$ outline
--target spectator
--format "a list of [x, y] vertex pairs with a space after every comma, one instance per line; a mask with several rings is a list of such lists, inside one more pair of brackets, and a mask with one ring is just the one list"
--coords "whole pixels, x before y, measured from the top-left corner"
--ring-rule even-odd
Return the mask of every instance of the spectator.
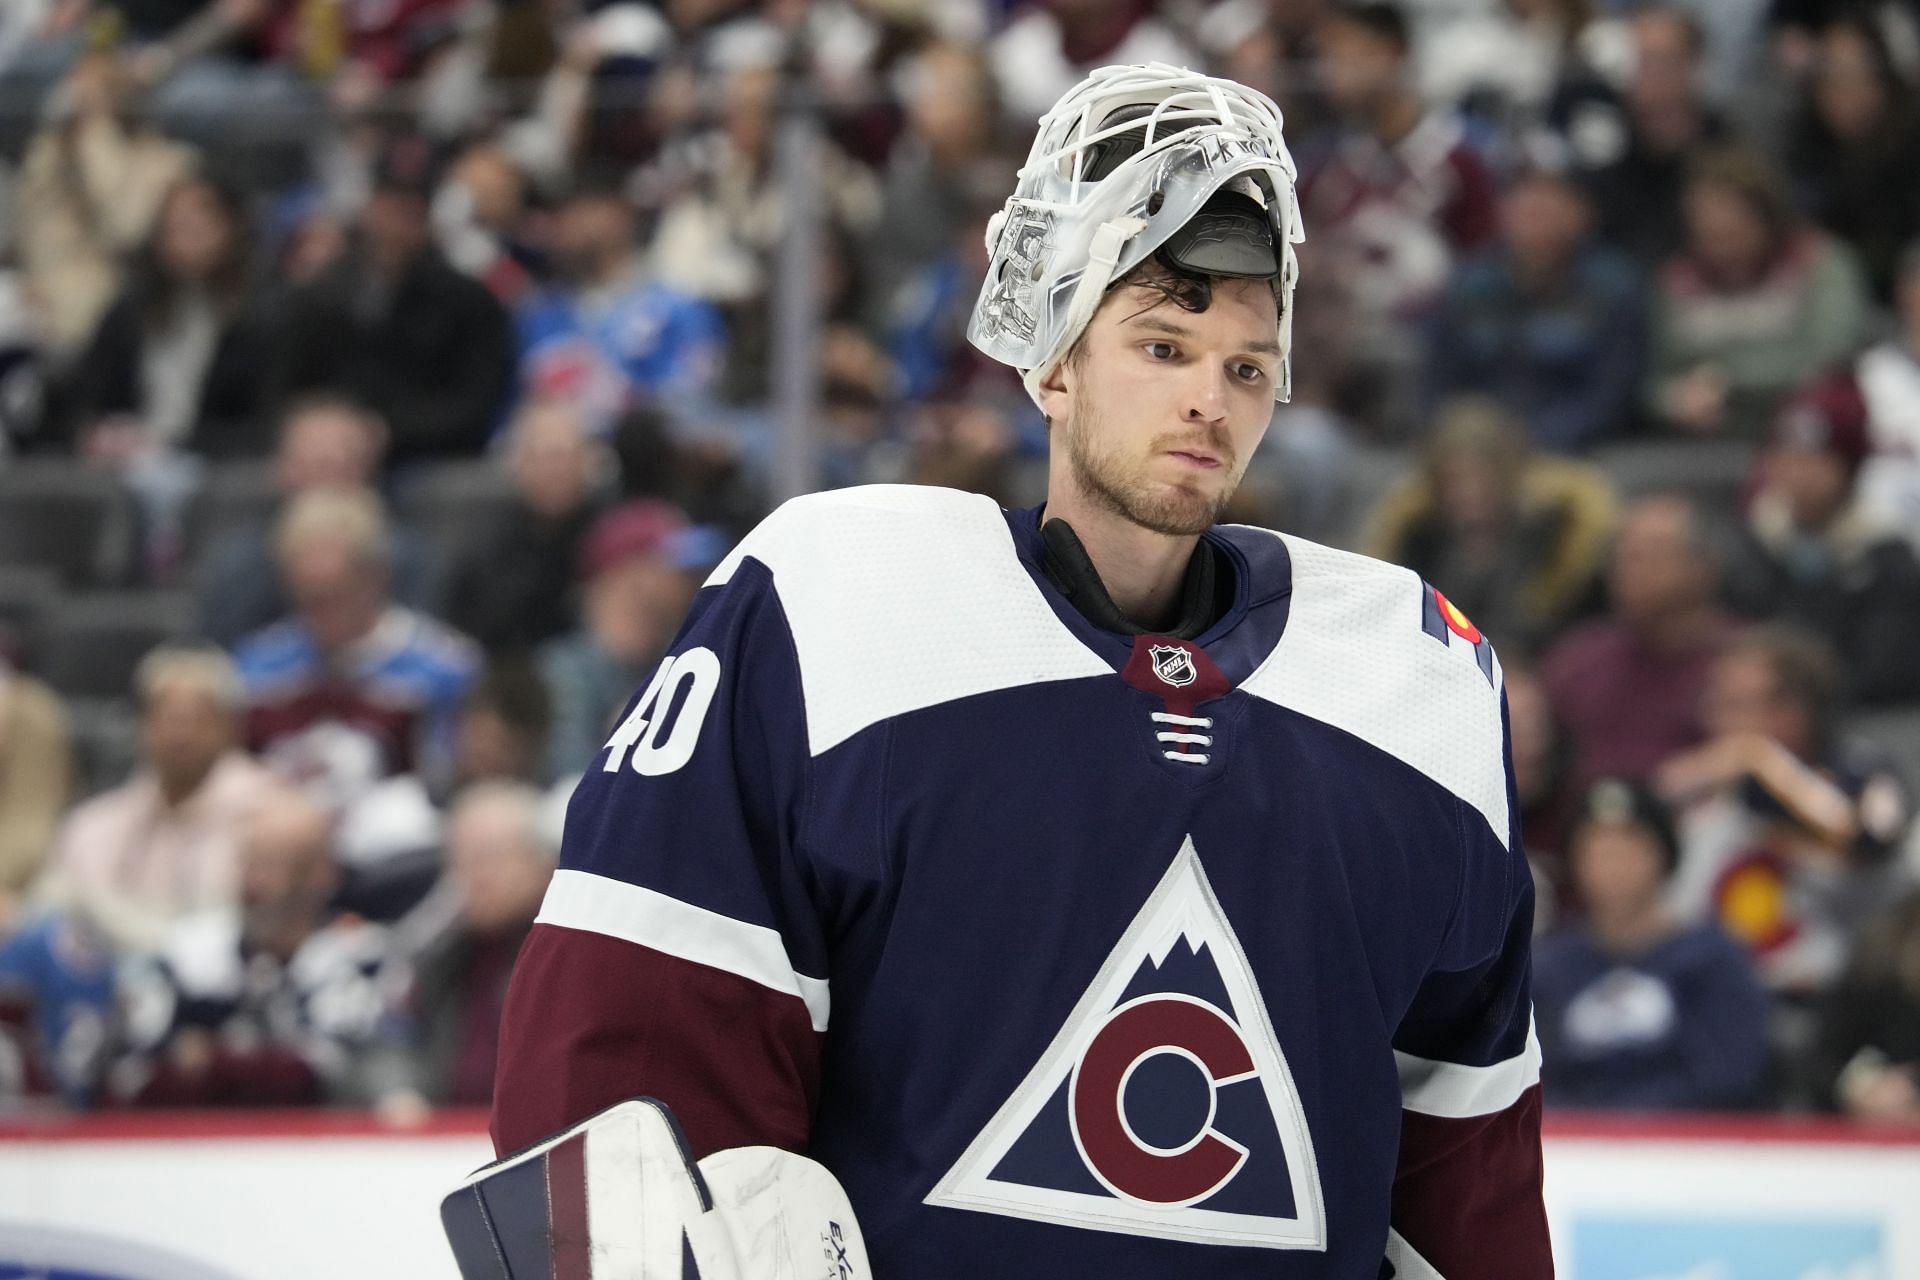
[[1630, 506], [1622, 517], [1607, 571], [1608, 614], [1569, 633], [1545, 654], [1539, 671], [1556, 715], [1569, 738], [1572, 755], [1570, 784], [1578, 795], [1602, 775], [1646, 776], [1667, 758], [1700, 742], [1704, 733], [1698, 710], [1712, 660], [1730, 637], [1731, 625], [1717, 603], [1722, 558], [1712, 549], [1698, 509], [1684, 496], [1647, 497]]
[[317, 39], [311, 28], [315, 20], [299, 3], [264, 5], [265, 21], [260, 24], [261, 41], [270, 58], [297, 65], [314, 78], [335, 80], [335, 94], [356, 101], [368, 100], [382, 86], [417, 75], [422, 69], [423, 60], [458, 19], [468, 0], [399, 0], [389, 3], [346, 5], [331, 19], [332, 31], [326, 39]]
[[118, 1099], [144, 1106], [278, 1106], [367, 1101], [384, 1090], [376, 1075], [388, 996], [382, 981], [388, 941], [380, 926], [330, 917], [327, 906], [338, 879], [326, 813], [298, 793], [286, 792], [255, 808], [241, 832], [238, 907], [190, 916], [171, 929], [157, 954], [128, 977], [129, 1053], [115, 1066], [110, 1082]]
[[1651, 1110], [1693, 1110], [1748, 1107], [1761, 1101], [1768, 1063], [1766, 997], [1756, 982], [1746, 954], [1714, 924], [1683, 924], [1662, 904], [1663, 887], [1674, 871], [1679, 854], [1670, 813], [1643, 784], [1605, 777], [1590, 788], [1570, 839], [1571, 862], [1585, 914], [1575, 923], [1536, 944], [1533, 975], [1536, 1020], [1541, 1044], [1543, 1097], [1549, 1106]]
[[275, 528], [275, 552], [293, 605], [291, 616], [242, 642], [235, 655], [248, 696], [247, 742], [276, 772], [307, 787], [337, 813], [363, 799], [381, 779], [412, 773], [431, 786], [450, 776], [457, 710], [480, 664], [473, 642], [419, 612], [393, 602], [390, 592], [391, 544], [381, 504], [369, 491], [328, 489], [304, 493], [291, 502]]
[[1202, 15], [1195, 34], [1221, 75], [1265, 93], [1280, 107], [1289, 137], [1310, 138], [1330, 123], [1330, 113], [1315, 72], [1319, 57], [1318, 38], [1323, 17], [1340, 0], [1220, 0]]
[[516, 661], [491, 664], [476, 680], [460, 710], [455, 749], [455, 789], [486, 781], [506, 781], [538, 784], [546, 782], [546, 745], [551, 730], [552, 710], [547, 690], [537, 673], [530, 666]]
[[43, 864], [57, 822], [68, 801], [73, 769], [67, 716], [58, 698], [45, 684], [20, 671], [0, 656], [0, 934], [4, 934], [19, 910], [19, 896]]
[[991, 405], [968, 399], [925, 402], [914, 415], [907, 436], [903, 479], [908, 483], [938, 486], [989, 495], [999, 500], [1008, 500], [1014, 436], [1007, 415]]
[[1493, 4], [1461, 10], [1427, 33], [1418, 70], [1423, 95], [1430, 100], [1458, 103], [1497, 121], [1548, 116], [1563, 85], [1585, 79], [1589, 74], [1579, 55], [1580, 38], [1588, 27], [1592, 6], [1585, 0], [1498, 0]]
[[694, 522], [728, 531], [736, 539], [744, 536], [770, 509], [761, 479], [750, 471], [738, 450], [726, 441], [705, 437], [679, 439], [664, 412], [642, 409], [623, 417], [610, 443], [616, 462], [619, 496], [624, 499], [656, 498], [680, 508]]
[[120, 288], [122, 258], [147, 239], [166, 193], [191, 169], [192, 155], [187, 149], [159, 135], [128, 110], [129, 86], [111, 54], [97, 51], [79, 60], [46, 106], [46, 122], [31, 143], [21, 167], [17, 231], [21, 259], [31, 294], [39, 305], [43, 339], [52, 355], [63, 361], [79, 355]]
[[485, 284], [504, 306], [517, 306], [533, 288], [534, 274], [541, 264], [535, 250], [522, 238], [528, 203], [527, 177], [515, 159], [498, 143], [482, 142], [470, 146], [459, 155], [435, 198], [433, 211], [438, 241], [449, 262]]
[[1463, 397], [1442, 408], [1421, 469], [1387, 494], [1376, 514], [1372, 553], [1410, 568], [1438, 587], [1506, 651], [1530, 652], [1574, 616], [1593, 595], [1614, 518], [1614, 499], [1603, 473], [1582, 462], [1531, 455], [1520, 427], [1502, 407], [1482, 397]]
[[0, 923], [0, 1113], [62, 1097], [72, 1107], [92, 1102], [105, 1066], [114, 1008], [114, 955], [83, 924], [57, 914], [38, 914], [12, 927]]
[[1819, 1059], [1823, 1100], [1827, 1106], [1863, 1120], [1920, 1125], [1920, 890], [1910, 889], [1863, 934], [1856, 956], [1823, 1011]]
[[585, 586], [581, 625], [573, 632], [542, 647], [537, 663], [552, 700], [553, 724], [548, 753], [548, 776], [565, 779], [582, 773], [603, 746], [617, 716], [667, 649], [695, 590], [676, 557], [686, 530], [681, 513], [665, 504], [642, 500], [617, 507], [597, 520], [583, 549], [581, 573]]
[[1780, 624], [1758, 629], [1733, 643], [1714, 663], [1703, 705], [1709, 741], [1664, 763], [1655, 778], [1663, 794], [1683, 806], [1683, 861], [1672, 899], [1690, 918], [1715, 918], [1753, 951], [1765, 984], [1803, 1005], [1833, 983], [1848, 961], [1853, 937], [1899, 881], [1893, 857], [1910, 823], [1910, 807], [1904, 783], [1877, 750], [1838, 734], [1839, 675], [1832, 652], [1815, 637]]
[[[654, 156], [663, 137], [679, 129], [700, 100], [699, 86], [689, 68], [664, 69], [680, 50], [672, 20], [678, 8], [623, 3], [600, 6], [558, 26], [545, 10], [516, 8], [498, 10], [492, 54], [495, 63], [521, 63], [521, 78], [543, 77], [531, 111], [510, 124], [501, 139], [539, 184], [558, 183], [582, 163], [611, 162], [624, 169]], [[694, 23], [710, 16], [719, 29], [732, 24], [732, 17], [715, 10], [740, 7], [740, 0], [719, 0], [704, 13], [685, 12]]]
[[872, 311], [864, 323], [886, 341], [887, 377], [878, 390], [905, 401], [964, 397], [972, 401], [994, 401], [1006, 412], [1028, 415], [1038, 438], [1044, 439], [1044, 425], [1020, 386], [1017, 373], [988, 359], [964, 337], [979, 282], [988, 264], [982, 234], [999, 205], [983, 202], [973, 206], [940, 255], [913, 268], [903, 277], [887, 267], [874, 272], [878, 287], [867, 303]]
[[1823, 233], [1799, 223], [1773, 171], [1753, 152], [1725, 150], [1702, 154], [1690, 170], [1685, 193], [1687, 246], [1661, 268], [1654, 306], [1650, 406], [1660, 423], [1687, 435], [1757, 439], [1788, 392], [1815, 374], [1853, 355], [1866, 339], [1869, 306], [1864, 281], [1850, 252]]
[[1380, 433], [1405, 434], [1413, 414], [1420, 328], [1457, 260], [1486, 246], [1497, 230], [1496, 186], [1491, 171], [1468, 143], [1462, 123], [1451, 111], [1429, 108], [1416, 93], [1409, 72], [1410, 39], [1405, 16], [1394, 4], [1366, 3], [1332, 9], [1320, 27], [1321, 68], [1327, 91], [1345, 123], [1330, 136], [1302, 153], [1300, 198], [1305, 224], [1313, 229], [1312, 263], [1301, 276], [1310, 290], [1331, 291], [1297, 303], [1314, 359], [1336, 366], [1336, 405]]
[[511, 463], [515, 494], [513, 504], [497, 527], [474, 532], [450, 578], [448, 620], [492, 654], [523, 654], [571, 629], [573, 617], [573, 575], [582, 541], [603, 505], [611, 468], [605, 447], [589, 439], [578, 411], [569, 401], [545, 400], [530, 403], [522, 410], [511, 435]]
[[389, 463], [399, 465], [434, 459], [475, 456], [482, 452], [511, 388], [513, 361], [512, 322], [487, 288], [450, 265], [432, 241], [429, 212], [432, 178], [424, 141], [401, 138], [387, 149], [375, 174], [375, 188], [360, 219], [358, 249], [291, 296], [277, 379], [282, 395], [325, 389], [341, 389], [384, 418], [391, 432]]
[[63, 823], [35, 897], [47, 906], [74, 915], [121, 953], [151, 950], [182, 917], [204, 910], [232, 907], [237, 897], [237, 851], [241, 826], [275, 786], [269, 774], [237, 748], [243, 697], [238, 672], [219, 650], [163, 647], [152, 651], [139, 666], [134, 681], [141, 711], [141, 767], [130, 780], [79, 805]]
[[[288, 136], [293, 120], [320, 116], [325, 110], [324, 88], [293, 61], [262, 56], [257, 37], [284, 5], [277, 0], [120, 0], [112, 10], [125, 21], [134, 47], [123, 55], [132, 77], [140, 84], [154, 118], [167, 132], [221, 155], [223, 162], [241, 161], [260, 181], [290, 180], [304, 169], [304, 147]], [[314, 31], [316, 53], [334, 47], [330, 32]], [[236, 127], [236, 122], [265, 123], [267, 127]]]
[[[786, 230], [788, 196], [775, 154], [782, 76], [775, 45], [726, 72], [719, 85], [722, 108], [714, 128], [690, 134], [670, 150], [663, 167], [682, 174], [687, 187], [664, 207], [648, 248], [651, 268], [666, 284], [723, 306], [733, 329], [751, 318], [769, 294], [774, 259]], [[879, 187], [870, 171], [832, 142], [823, 141], [814, 155], [830, 240], [867, 236], [873, 231], [880, 205]], [[739, 334], [734, 332], [731, 346], [739, 347]]]
[[266, 318], [257, 310], [248, 279], [248, 228], [237, 192], [195, 175], [176, 182], [160, 205], [151, 235], [134, 258], [128, 284], [105, 315], [81, 361], [75, 379], [75, 412], [84, 452], [96, 454], [104, 450], [181, 449], [211, 460], [250, 456], [266, 451], [261, 419], [265, 406], [266, 370], [272, 339]]
[[[1629, 20], [1632, 72], [1625, 94], [1625, 144], [1618, 155], [1594, 158], [1592, 179], [1603, 237], [1643, 264], [1658, 263], [1681, 249], [1683, 242], [1682, 201], [1688, 169], [1696, 150], [1731, 143], [1733, 131], [1707, 101], [1701, 82], [1706, 40], [1697, 19], [1677, 7], [1656, 4], [1637, 9]], [[1583, 140], [1576, 135], [1572, 142], [1579, 151]]]
[[1867, 407], [1873, 452], [1863, 466], [1859, 484], [1863, 502], [1908, 532], [1909, 539], [1920, 545], [1920, 240], [1903, 253], [1897, 273], [1893, 331], [1861, 356], [1854, 369]]
[[947, 258], [963, 231], [979, 237], [974, 214], [983, 205], [999, 206], [994, 196], [1008, 188], [1012, 168], [995, 148], [999, 115], [994, 80], [980, 53], [964, 46], [946, 44], [930, 47], [913, 60], [907, 77], [906, 130], [894, 144], [883, 174], [879, 214], [870, 243], [874, 330], [886, 329], [921, 300], [917, 295], [927, 289], [927, 274]]
[[[267, 268], [263, 285], [271, 303], [283, 313], [297, 294], [316, 284], [347, 259], [352, 248], [353, 221], [338, 197], [317, 187], [285, 197], [273, 211], [268, 234]], [[276, 371], [279, 367], [279, 355], [276, 351]]]
[[1858, 256], [1879, 300], [1891, 299], [1898, 256], [1920, 228], [1920, 197], [1909, 178], [1920, 155], [1920, 117], [1912, 94], [1895, 65], [1878, 21], [1868, 11], [1854, 10], [1831, 19], [1818, 34], [1814, 62], [1804, 84], [1801, 112], [1788, 143], [1789, 160], [1801, 205], [1820, 225], [1847, 243]]
[[872, 6], [857, 0], [827, 0], [804, 6], [761, 6], [769, 22], [779, 25], [799, 49], [800, 63], [827, 107], [832, 128], [855, 157], [874, 167], [883, 164], [901, 126], [901, 100], [915, 95], [904, 83], [917, 74], [915, 62], [921, 54], [943, 47], [980, 60], [994, 16], [980, 0], [956, 0], [942, 5], [917, 0], [904, 5]]
[[491, 1100], [500, 1019], [514, 962], [539, 910], [557, 855], [557, 841], [542, 827], [542, 793], [525, 783], [487, 782], [471, 786], [455, 801], [447, 823], [444, 878], [458, 905], [455, 920], [416, 956], [408, 1010], [414, 1029], [419, 1092], [437, 1105], [486, 1106]]
[[1920, 698], [1920, 661], [1916, 661], [1916, 637], [1920, 637], [1920, 561], [1895, 526], [1860, 502], [1857, 480], [1870, 448], [1866, 406], [1850, 375], [1833, 373], [1808, 385], [1782, 410], [1758, 466], [1759, 484], [1749, 504], [1745, 538], [1728, 576], [1728, 595], [1735, 608], [1753, 618], [1792, 621], [1823, 637], [1839, 655], [1848, 692], [1856, 703], [1882, 703]]
[[[386, 447], [387, 431], [379, 417], [351, 400], [323, 393], [300, 398], [289, 405], [283, 415], [274, 463], [274, 479], [283, 507], [303, 493], [330, 488], [367, 489], [377, 485]], [[196, 573], [196, 595], [200, 634], [228, 648], [288, 613], [286, 590], [275, 555], [270, 520], [228, 531], [202, 553]], [[398, 602], [426, 610], [439, 598], [432, 555], [421, 537], [403, 525], [392, 530], [393, 583]]]
[[1097, 67], [1113, 64], [1140, 64], [1157, 61], [1177, 66], [1200, 66], [1198, 57], [1157, 14], [1152, 0], [1041, 0], [1020, 13], [993, 39], [988, 50], [1008, 115], [1022, 122], [1039, 119], [1067, 89]]
[[657, 401], [677, 409], [687, 409], [711, 392], [723, 353], [726, 332], [714, 307], [648, 275], [637, 247], [635, 210], [618, 188], [589, 181], [574, 188], [556, 214], [554, 256], [560, 286], [528, 302], [519, 317], [523, 387], [528, 397], [570, 401], [595, 439], [608, 437], [621, 414], [637, 404]]
[[1629, 261], [1592, 241], [1593, 211], [1589, 197], [1577, 183], [1560, 174], [1537, 168], [1518, 176], [1501, 199], [1501, 245], [1467, 262], [1454, 276], [1432, 319], [1428, 348], [1429, 403], [1469, 391], [1493, 396], [1520, 418], [1537, 447], [1562, 454], [1581, 451], [1633, 425], [1645, 360], [1646, 326], [1644, 283]]

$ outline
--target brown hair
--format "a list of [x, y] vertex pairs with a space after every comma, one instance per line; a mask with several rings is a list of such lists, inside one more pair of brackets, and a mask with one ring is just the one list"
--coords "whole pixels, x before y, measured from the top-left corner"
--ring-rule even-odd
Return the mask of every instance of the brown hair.
[[1813, 726], [1817, 751], [1825, 751], [1831, 742], [1840, 707], [1843, 684], [1838, 659], [1831, 646], [1817, 634], [1789, 623], [1768, 623], [1743, 632], [1725, 648], [1721, 657], [1756, 657], [1767, 664], [1774, 676], [1780, 695], [1801, 705]]
[[1688, 165], [1687, 180], [1689, 187], [1700, 185], [1718, 186], [1740, 199], [1767, 227], [1771, 245], [1776, 250], [1798, 228], [1800, 220], [1783, 179], [1771, 163], [1756, 151], [1741, 145], [1728, 145], [1702, 149]]
[[1509, 491], [1517, 485], [1531, 449], [1527, 436], [1515, 415], [1498, 401], [1483, 395], [1467, 394], [1451, 398], [1438, 407], [1422, 461], [1431, 475], [1450, 458], [1465, 456], [1482, 459], [1497, 471]]

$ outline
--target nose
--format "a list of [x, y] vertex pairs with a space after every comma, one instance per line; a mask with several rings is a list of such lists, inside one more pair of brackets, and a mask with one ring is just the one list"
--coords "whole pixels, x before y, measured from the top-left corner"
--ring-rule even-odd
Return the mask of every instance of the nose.
[[1196, 363], [1186, 393], [1186, 407], [1183, 414], [1184, 420], [1195, 423], [1219, 424], [1224, 422], [1228, 411], [1228, 391], [1226, 371], [1218, 366]]

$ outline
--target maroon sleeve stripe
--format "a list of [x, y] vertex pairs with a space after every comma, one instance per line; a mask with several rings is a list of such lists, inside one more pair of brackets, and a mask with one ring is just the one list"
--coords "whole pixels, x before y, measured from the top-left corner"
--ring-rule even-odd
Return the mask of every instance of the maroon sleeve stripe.
[[805, 1000], [740, 976], [607, 935], [536, 924], [517, 962], [503, 1017], [491, 1126], [495, 1147], [502, 1153], [528, 1145], [629, 1097], [652, 1096], [669, 1105], [680, 1123], [697, 1158], [714, 1150], [757, 1143], [804, 1151], [818, 1089], [820, 1041]]
[[1403, 1110], [1399, 1165], [1393, 1194], [1392, 1227], [1443, 1277], [1479, 1280], [1552, 1280], [1553, 1263], [1542, 1195], [1542, 1159], [1540, 1135], [1540, 1089], [1536, 1083], [1503, 1111], [1457, 1119]]

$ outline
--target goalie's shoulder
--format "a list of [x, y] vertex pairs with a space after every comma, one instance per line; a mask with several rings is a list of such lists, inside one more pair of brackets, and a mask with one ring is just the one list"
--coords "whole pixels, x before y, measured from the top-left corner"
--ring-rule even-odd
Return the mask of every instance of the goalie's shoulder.
[[[1483, 703], [1502, 687], [1502, 674], [1492, 641], [1438, 590], [1410, 569], [1367, 555], [1330, 547], [1290, 535], [1275, 534], [1287, 547], [1296, 618], [1313, 639], [1332, 645], [1350, 644], [1377, 653], [1399, 671], [1420, 670], [1422, 681], [1432, 685], [1430, 692], [1444, 704]], [[1454, 660], [1436, 668], [1429, 660], [1440, 654], [1451, 653]]]
[[904, 713], [995, 690], [1054, 680], [1110, 673], [1106, 664], [1060, 625], [1019, 558], [1003, 511], [992, 499], [953, 490], [888, 484], [797, 497], [770, 515], [715, 572], [710, 586], [755, 576], [776, 595], [798, 662], [812, 749], [816, 755], [869, 726]]
[[714, 571], [708, 585], [728, 582], [745, 562], [756, 561], [770, 570], [784, 599], [803, 589], [893, 588], [939, 570], [946, 563], [980, 554], [1008, 541], [999, 506], [982, 495], [929, 486], [891, 484], [861, 486], [813, 493], [790, 499], [765, 518]]
[[1501, 698], [1502, 672], [1491, 641], [1442, 594], [1407, 568], [1277, 533], [1288, 554], [1291, 592], [1288, 619], [1276, 648], [1245, 684], [1247, 691], [1336, 726], [1411, 765], [1479, 810], [1504, 842], [1508, 823]]

